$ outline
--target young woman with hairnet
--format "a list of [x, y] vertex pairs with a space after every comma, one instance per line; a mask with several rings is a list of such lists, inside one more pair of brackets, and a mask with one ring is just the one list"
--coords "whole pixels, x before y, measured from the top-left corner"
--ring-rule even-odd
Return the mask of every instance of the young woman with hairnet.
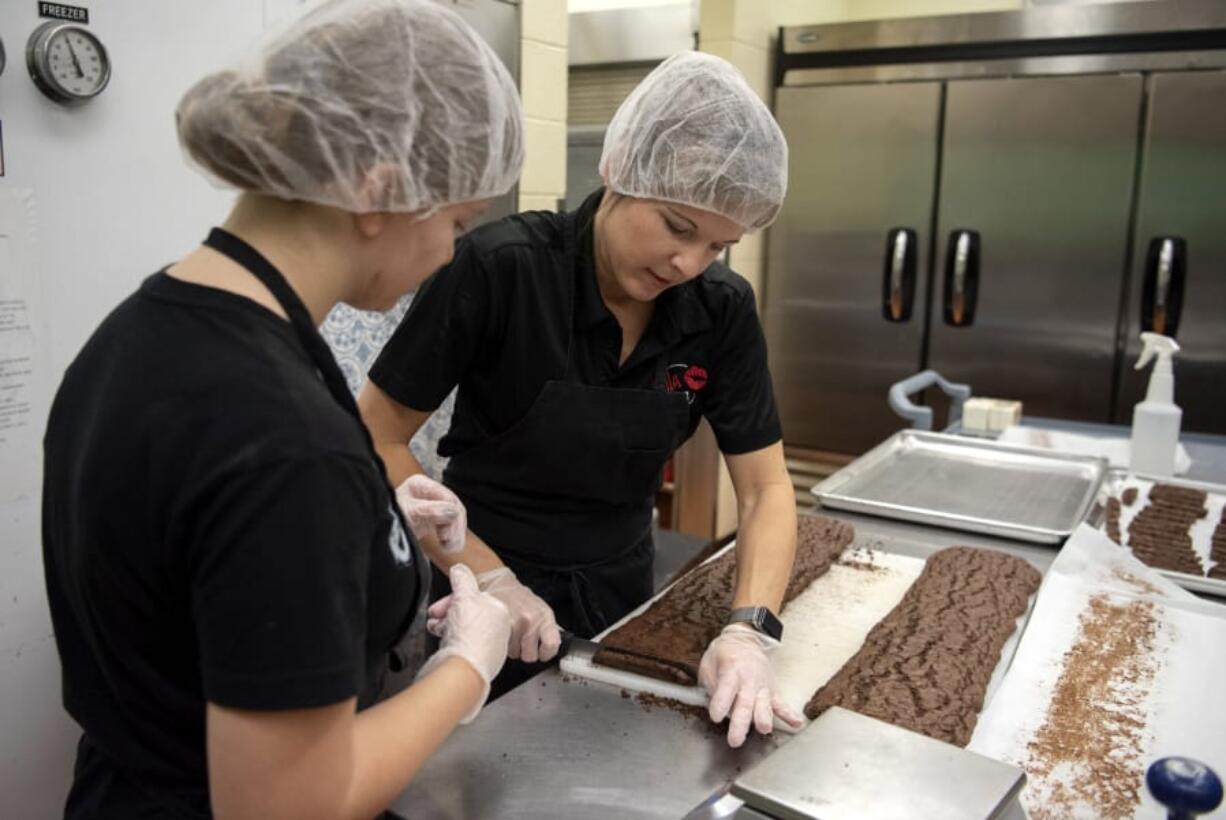
[[452, 561], [450, 598], [431, 607], [429, 626], [443, 641], [413, 685], [374, 706], [394, 646], [420, 608], [429, 578], [415, 536], [463, 545], [463, 507], [442, 486], [418, 477], [398, 490], [409, 532], [339, 368], [315, 328], [337, 302], [384, 310], [452, 256], [456, 235], [516, 179], [522, 163], [522, 118], [514, 84], [494, 54], [459, 17], [429, 0], [334, 0], [292, 25], [240, 68], [206, 77], [184, 95], [176, 115], [184, 151], [212, 177], [242, 191], [226, 222], [180, 261], [153, 275], [105, 319], [67, 370], [51, 411], [45, 443], [44, 560], [67, 711], [84, 729], [66, 810], [68, 818], [371, 818], [384, 810], [457, 723], [473, 719], [505, 657], [510, 626], [505, 605], [479, 589], [468, 567]]
[[459, 385], [452, 424], [439, 452], [451, 458], [443, 480], [467, 505], [469, 532], [463, 551], [431, 556], [443, 568], [460, 559], [474, 568], [480, 586], [506, 603], [514, 620], [509, 656], [529, 662], [549, 660], [559, 648], [559, 625], [585, 637], [598, 633], [652, 594], [652, 510], [664, 463], [706, 417], [725, 456], [738, 499], [737, 577], [731, 622], [709, 645], [699, 669], [715, 722], [731, 716], [728, 743], [739, 746], [752, 726], [769, 733], [774, 716], [797, 725], [801, 719], [775, 693], [768, 656], [780, 637], [776, 618], [794, 559], [796, 519], [759, 319], [750, 285], [716, 259], [744, 234], [770, 225], [782, 205], [786, 182], [786, 143], [770, 112], [731, 65], [711, 55], [688, 53], [665, 60], [628, 96], [608, 128], [599, 170], [606, 184], [571, 214], [525, 213], [482, 227], [461, 243], [454, 261], [427, 281], [373, 368], [358, 403], [394, 481], [421, 471], [405, 444], [455, 385]]

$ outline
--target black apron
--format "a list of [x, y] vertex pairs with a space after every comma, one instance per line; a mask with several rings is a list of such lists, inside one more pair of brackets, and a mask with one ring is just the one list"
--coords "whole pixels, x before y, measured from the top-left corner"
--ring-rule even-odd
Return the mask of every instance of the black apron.
[[[575, 289], [572, 281], [567, 357], [561, 377], [547, 382], [524, 417], [506, 431], [450, 458], [444, 480], [466, 504], [469, 526], [524, 583], [552, 607], [559, 624], [581, 636], [591, 638], [651, 596], [654, 551], [651, 529], [654, 500], [665, 462], [689, 434], [690, 408], [686, 395], [662, 390], [596, 387], [581, 383], [572, 367]], [[568, 250], [575, 261], [574, 233], [568, 233]], [[576, 260], [577, 276], [588, 273]]]
[[[403, 634], [408, 630], [428, 596], [430, 581], [429, 562], [423, 556], [395, 499], [395, 492], [386, 478], [386, 472], [343, 374], [330, 349], [315, 325], [306, 307], [277, 268], [255, 249], [238, 237], [219, 228], [213, 228], [203, 244], [222, 254], [254, 275], [271, 293], [284, 310], [302, 345], [334, 400], [353, 417], [361, 432], [371, 458], [388, 491], [389, 507], [394, 517], [392, 525], [400, 527], [409, 545], [418, 577], [418, 605], [411, 607], [399, 631]], [[360, 698], [362, 708], [369, 706], [382, 689], [382, 680], [368, 682]], [[403, 668], [406, 660], [397, 646], [389, 649], [388, 662], [382, 670]]]

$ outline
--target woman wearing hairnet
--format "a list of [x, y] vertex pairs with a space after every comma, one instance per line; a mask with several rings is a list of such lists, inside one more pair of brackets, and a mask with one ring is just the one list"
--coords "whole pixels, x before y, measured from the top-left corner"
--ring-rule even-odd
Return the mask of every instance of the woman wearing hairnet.
[[715, 722], [731, 716], [728, 742], [738, 747], [752, 726], [769, 733], [774, 716], [798, 725], [800, 717], [775, 695], [768, 655], [780, 637], [777, 614], [795, 553], [795, 507], [752, 289], [716, 259], [744, 234], [770, 225], [783, 203], [787, 146], [771, 114], [731, 65], [713, 56], [690, 52], [665, 60], [628, 96], [608, 128], [599, 171], [607, 185], [570, 214], [526, 213], [483, 227], [461, 243], [454, 261], [427, 281], [373, 368], [358, 404], [395, 481], [421, 471], [405, 444], [454, 386], [459, 385], [452, 425], [439, 450], [451, 458], [443, 480], [467, 505], [469, 531], [464, 550], [449, 556], [424, 545], [442, 568], [460, 559], [474, 568], [480, 586], [506, 603], [513, 618], [510, 656], [529, 662], [549, 660], [559, 649], [559, 625], [583, 636], [594, 635], [648, 598], [652, 591], [652, 509], [664, 462], [705, 417], [712, 424], [739, 499], [738, 571], [731, 622], [708, 647], [699, 670]]
[[69, 368], [55, 398], [45, 441], [44, 559], [67, 710], [84, 729], [66, 810], [69, 818], [372, 818], [389, 804], [456, 724], [475, 717], [504, 658], [510, 628], [505, 605], [478, 589], [470, 569], [453, 561], [450, 598], [431, 607], [429, 625], [443, 644], [412, 686], [374, 706], [395, 643], [418, 612], [428, 578], [415, 536], [463, 545], [463, 507], [442, 487], [419, 477], [399, 488], [408, 531], [340, 370], [315, 328], [337, 301], [383, 310], [453, 256], [454, 237], [517, 177], [522, 162], [521, 113], [513, 82], [492, 52], [460, 18], [428, 0], [334, 0], [291, 26], [239, 69], [206, 77], [185, 94], [176, 114], [184, 151], [211, 176], [243, 191], [226, 222], [180, 261], [151, 276], [102, 323]]

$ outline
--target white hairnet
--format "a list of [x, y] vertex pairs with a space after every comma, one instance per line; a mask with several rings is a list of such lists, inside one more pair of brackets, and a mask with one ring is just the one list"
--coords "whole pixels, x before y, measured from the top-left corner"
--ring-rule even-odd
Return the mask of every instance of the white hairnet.
[[606, 132], [600, 166], [601, 174], [610, 190], [624, 195], [676, 202], [724, 215], [747, 230], [761, 229], [773, 222], [782, 204], [787, 182], [787, 142], [769, 110], [730, 63], [711, 54], [688, 52], [672, 56], [651, 72], [621, 104]]
[[430, 0], [332, 0], [321, 5], [266, 42], [250, 60], [235, 69], [210, 75], [193, 86], [180, 101], [176, 114], [180, 142], [187, 154], [213, 179], [239, 189], [332, 206], [354, 212], [432, 210], [449, 204], [491, 197], [506, 192], [518, 176], [523, 161], [522, 112], [515, 84], [498, 58], [473, 29], [456, 14]]

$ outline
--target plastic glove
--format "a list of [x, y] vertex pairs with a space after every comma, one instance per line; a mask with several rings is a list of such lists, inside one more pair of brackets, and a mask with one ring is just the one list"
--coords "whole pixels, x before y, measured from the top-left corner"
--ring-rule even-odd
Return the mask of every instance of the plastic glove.
[[783, 701], [776, 692], [769, 653], [778, 647], [779, 643], [744, 624], [730, 624], [708, 646], [699, 665], [699, 683], [710, 693], [709, 712], [710, 719], [717, 723], [730, 715], [730, 724], [727, 739], [729, 746], [737, 748], [746, 740], [751, 723], [763, 735], [773, 730], [773, 717], [777, 716], [795, 729], [803, 723], [803, 717]]
[[496, 597], [506, 605], [510, 613], [512, 630], [508, 647], [508, 656], [513, 659], [520, 659], [526, 662], [543, 662], [552, 659], [558, 652], [561, 641], [561, 635], [553, 612], [550, 606], [518, 580], [510, 568], [501, 567], [480, 574], [476, 578], [482, 590]]
[[396, 498], [417, 540], [436, 534], [443, 553], [454, 553], [460, 551], [465, 545], [467, 531], [466, 510], [459, 498], [443, 485], [422, 474], [415, 474], [406, 479], [396, 490]]
[[450, 569], [451, 594], [431, 605], [427, 611], [427, 631], [441, 639], [440, 649], [428, 659], [416, 676], [421, 679], [450, 657], [460, 657], [471, 665], [484, 682], [484, 689], [474, 708], [460, 722], [467, 723], [474, 719], [489, 695], [491, 681], [501, 669], [506, 659], [507, 644], [511, 629], [506, 606], [495, 597], [481, 592], [472, 571], [464, 564], [455, 564]]

